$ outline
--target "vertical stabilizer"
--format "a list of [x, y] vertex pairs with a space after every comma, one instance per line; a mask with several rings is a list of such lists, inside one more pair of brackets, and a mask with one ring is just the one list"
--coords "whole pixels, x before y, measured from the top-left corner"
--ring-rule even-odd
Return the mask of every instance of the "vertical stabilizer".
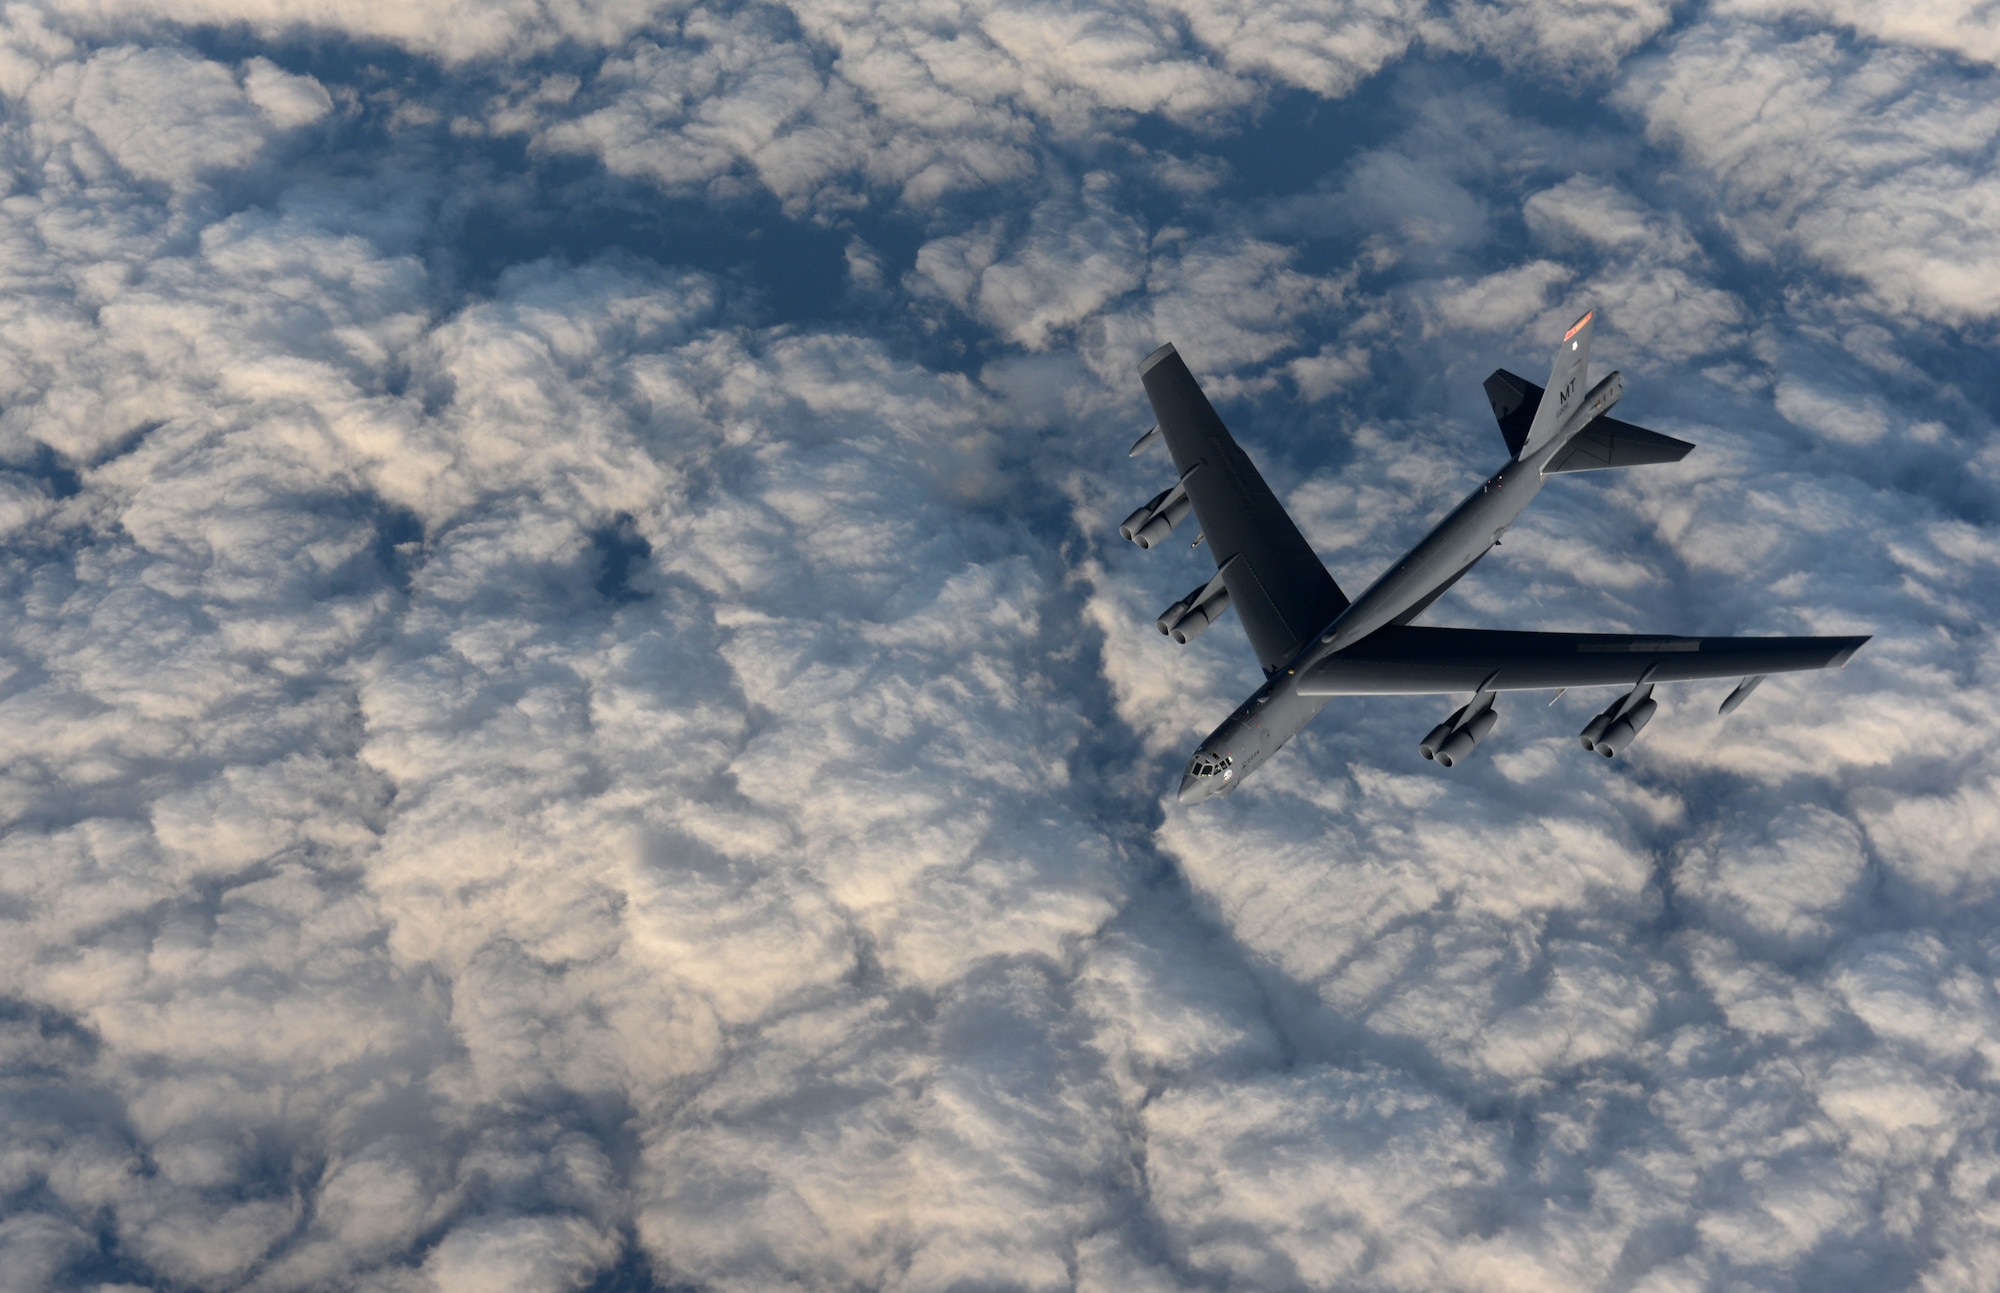
[[1586, 395], [1590, 340], [1594, 315], [1594, 309], [1579, 319], [1565, 334], [1556, 351], [1548, 384], [1519, 453], [1524, 458], [1547, 445], [1563, 428], [1570, 413]]

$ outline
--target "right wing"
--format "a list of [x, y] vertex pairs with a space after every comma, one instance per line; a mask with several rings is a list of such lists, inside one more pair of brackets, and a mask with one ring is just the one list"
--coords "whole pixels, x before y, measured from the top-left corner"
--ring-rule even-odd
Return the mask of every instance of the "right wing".
[[1142, 363], [1140, 373], [1161, 433], [1184, 483], [1201, 529], [1259, 661], [1267, 675], [1277, 670], [1349, 603], [1249, 459], [1217, 415], [1172, 344], [1161, 347]]
[[1611, 685], [1738, 677], [1843, 666], [1868, 637], [1714, 637], [1530, 632], [1391, 625], [1315, 665], [1299, 682], [1301, 696], [1452, 693], [1479, 690], [1534, 690]]

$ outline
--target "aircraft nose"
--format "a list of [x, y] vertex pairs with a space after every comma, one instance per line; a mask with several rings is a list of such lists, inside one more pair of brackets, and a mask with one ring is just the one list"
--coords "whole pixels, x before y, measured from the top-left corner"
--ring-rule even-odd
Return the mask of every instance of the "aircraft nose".
[[1191, 771], [1184, 774], [1177, 793], [1177, 800], [1183, 804], [1193, 804], [1203, 802], [1217, 794], [1220, 778], [1214, 777], [1196, 777]]

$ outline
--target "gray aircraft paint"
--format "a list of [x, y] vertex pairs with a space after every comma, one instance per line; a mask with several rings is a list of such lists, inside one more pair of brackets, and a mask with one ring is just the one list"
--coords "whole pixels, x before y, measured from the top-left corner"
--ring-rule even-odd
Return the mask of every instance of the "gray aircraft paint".
[[[1678, 460], [1693, 446], [1605, 416], [1623, 393], [1618, 373], [1586, 389], [1592, 311], [1569, 330], [1558, 346], [1547, 392], [1498, 371], [1487, 386], [1514, 457], [1476, 489], [1358, 597], [1349, 603], [1217, 416], [1171, 343], [1150, 354], [1139, 370], [1159, 421], [1133, 452], [1157, 435], [1164, 438], [1228, 592], [1267, 676], [1266, 681], [1199, 745], [1180, 783], [1179, 798], [1191, 803], [1231, 792], [1338, 695], [1509, 691], [1619, 685], [1634, 689], [1659, 683], [1841, 666], [1867, 638], [1728, 638], [1507, 632], [1409, 626], [1409, 622], [1493, 549], [1553, 474]], [[1523, 396], [1539, 400], [1529, 416]]]

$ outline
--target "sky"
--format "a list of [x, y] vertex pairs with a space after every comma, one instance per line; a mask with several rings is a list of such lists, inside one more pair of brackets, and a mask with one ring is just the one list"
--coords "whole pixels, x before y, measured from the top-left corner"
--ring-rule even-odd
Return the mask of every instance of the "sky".
[[[815, 0], [706, 6], [648, 0], [49, 0], [0, 12], [0, 1288], [519, 1293], [795, 1290], [1977, 1290], [2000, 1271], [2000, 659], [1991, 632], [2000, 594], [2000, 17], [1972, 0], [1317, 0]], [[1626, 374], [1622, 417], [1699, 444], [1682, 464], [1562, 478], [1424, 622], [1527, 629], [1875, 635], [1844, 672], [1774, 678], [1724, 721], [1721, 684], [1676, 684], [1630, 753], [1597, 759], [1575, 737], [1609, 693], [1509, 697], [1479, 753], [1448, 773], [1415, 752], [1451, 697], [1340, 700], [1230, 800], [1186, 810], [1172, 800], [1186, 754], [1260, 679], [1235, 622], [1176, 648], [1152, 618], [1208, 574], [1206, 554], [1120, 543], [1116, 522], [1169, 481], [1164, 457], [1124, 455], [1149, 420], [1136, 364], [1173, 341], [1342, 585], [1358, 590], [1506, 457], [1479, 382], [1500, 365], [1538, 379], [1561, 329], [1594, 306], [1597, 368]]]

